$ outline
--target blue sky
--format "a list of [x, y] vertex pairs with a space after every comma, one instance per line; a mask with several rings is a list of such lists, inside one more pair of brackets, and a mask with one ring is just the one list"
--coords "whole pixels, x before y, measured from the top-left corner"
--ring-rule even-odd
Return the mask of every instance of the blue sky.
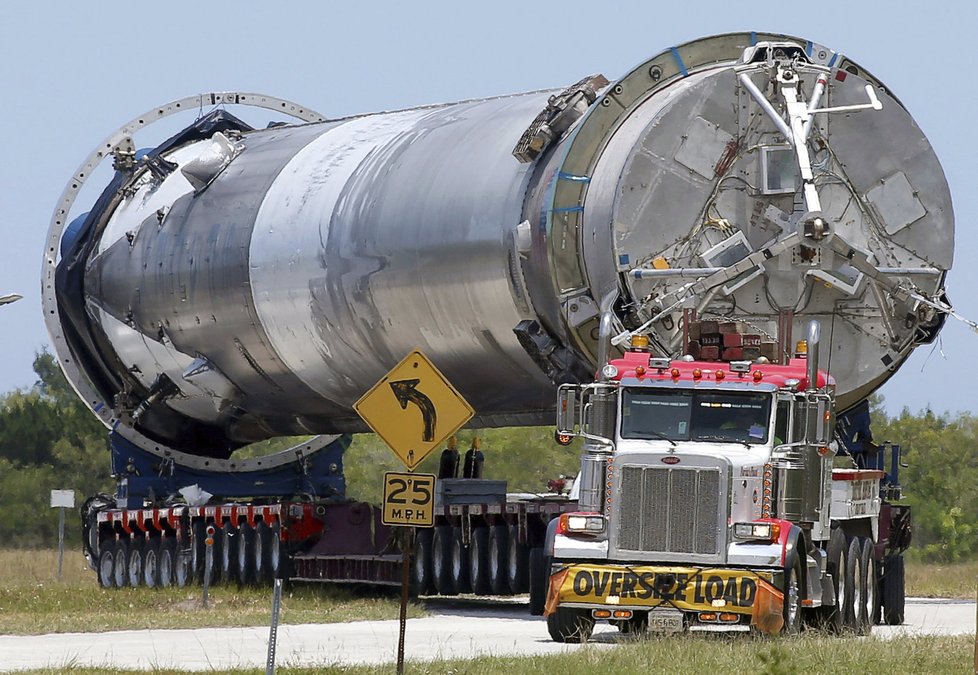
[[[230, 90], [261, 92], [300, 102], [331, 117], [564, 85], [598, 71], [614, 80], [644, 59], [670, 46], [713, 33], [756, 30], [795, 34], [844, 52], [880, 78], [915, 116], [943, 163], [954, 201], [957, 224], [955, 265], [948, 282], [949, 295], [961, 314], [978, 319], [978, 265], [970, 258], [978, 249], [976, 177], [978, 95], [971, 81], [978, 5], [972, 2], [922, 3], [662, 3], [640, 2], [484, 3], [292, 3], [212, 2], [131, 3], [105, 0], [95, 3], [5, 3], [0, 12], [0, 111], [4, 130], [0, 168], [0, 293], [19, 292], [26, 299], [0, 309], [0, 392], [33, 384], [32, 355], [49, 342], [40, 310], [40, 269], [45, 237], [56, 200], [75, 169], [103, 138], [129, 119], [158, 104], [199, 92]], [[978, 406], [971, 381], [978, 336], [951, 319], [938, 346], [919, 349], [882, 391], [889, 410], [969, 411]]]

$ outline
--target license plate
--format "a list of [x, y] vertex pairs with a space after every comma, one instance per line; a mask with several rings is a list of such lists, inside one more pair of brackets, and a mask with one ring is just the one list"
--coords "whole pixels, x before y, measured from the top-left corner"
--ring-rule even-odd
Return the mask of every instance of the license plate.
[[653, 610], [648, 613], [648, 630], [650, 631], [671, 633], [683, 631], [683, 613], [676, 611], [657, 611]]

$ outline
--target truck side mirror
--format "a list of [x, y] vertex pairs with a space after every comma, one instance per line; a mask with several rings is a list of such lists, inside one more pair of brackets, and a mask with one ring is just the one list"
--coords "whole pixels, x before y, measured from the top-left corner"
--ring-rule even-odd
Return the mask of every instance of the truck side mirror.
[[576, 435], [580, 421], [578, 417], [579, 408], [580, 390], [576, 385], [565, 385], [558, 387], [558, 393], [556, 423], [557, 433], [564, 436], [571, 435]]

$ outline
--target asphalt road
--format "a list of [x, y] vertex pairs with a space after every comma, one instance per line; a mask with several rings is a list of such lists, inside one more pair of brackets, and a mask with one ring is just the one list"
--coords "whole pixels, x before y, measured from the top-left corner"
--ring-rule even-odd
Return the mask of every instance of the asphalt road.
[[[265, 628], [224, 628], [185, 630], [146, 630], [30, 636], [0, 636], [0, 671], [45, 667], [58, 669], [69, 665], [142, 669], [167, 668], [202, 670], [237, 667], [264, 668], [269, 630]], [[406, 659], [423, 661], [486, 655], [544, 654], [575, 650], [580, 646], [552, 643], [542, 618], [528, 616], [525, 604], [502, 602], [489, 605], [435, 601], [429, 603], [430, 617], [410, 620], [407, 625]], [[398, 621], [366, 621], [343, 624], [282, 625], [278, 633], [277, 664], [293, 666], [317, 666], [362, 663], [376, 664], [396, 661]], [[976, 623], [976, 602], [953, 600], [907, 599], [907, 622], [900, 627], [875, 626], [874, 635], [885, 639], [907, 634], [940, 635], [975, 633]], [[592, 643], [610, 647], [624, 639], [614, 627], [598, 624]]]

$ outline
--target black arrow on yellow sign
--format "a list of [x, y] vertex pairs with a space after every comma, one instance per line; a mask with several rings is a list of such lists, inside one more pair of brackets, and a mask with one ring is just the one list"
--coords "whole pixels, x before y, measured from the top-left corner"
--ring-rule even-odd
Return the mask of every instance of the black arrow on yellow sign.
[[390, 382], [390, 386], [402, 409], [406, 409], [409, 403], [413, 403], [418, 406], [422, 414], [424, 425], [422, 440], [429, 443], [434, 440], [436, 421], [436, 411], [432, 400], [416, 388], [420, 381], [419, 379], [409, 379]]

